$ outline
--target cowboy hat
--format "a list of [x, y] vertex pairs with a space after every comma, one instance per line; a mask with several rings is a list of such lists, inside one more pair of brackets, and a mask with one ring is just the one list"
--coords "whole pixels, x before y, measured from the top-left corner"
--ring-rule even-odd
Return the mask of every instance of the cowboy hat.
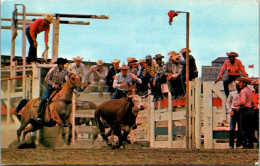
[[98, 60], [97, 62], [96, 60], [96, 64], [100, 66], [101, 65], [103, 65], [103, 61], [102, 60]]
[[164, 58], [164, 56], [160, 54], [156, 54], [154, 58], [152, 59], [160, 59]]
[[82, 61], [83, 59], [83, 57], [77, 56], [72, 59], [75, 60]]
[[[180, 54], [181, 53], [187, 52], [187, 48], [184, 48], [180, 50]], [[192, 50], [188, 49], [188, 53], [192, 52], [190, 51]]]
[[129, 61], [133, 63], [134, 62], [139, 62], [134, 58], [133, 58]]
[[152, 58], [152, 56], [150, 55], [148, 55], [144, 58], [147, 60], [153, 59]]
[[124, 69], [128, 69], [128, 66], [126, 64], [122, 64], [119, 68], [120, 70]]
[[174, 51], [170, 51], [168, 54], [168, 56], [170, 56], [173, 60], [178, 61], [176, 60], [181, 60], [181, 56], [179, 55], [180, 54]]
[[51, 23], [54, 23], [54, 19], [52, 15], [48, 14], [44, 14], [41, 16]]
[[227, 52], [226, 54], [229, 58], [231, 56], [238, 57], [238, 53], [234, 52]]
[[244, 83], [250, 84], [251, 82], [252, 81], [245, 77], [239, 77], [241, 78], [237, 79], [237, 81], [246, 82]]
[[58, 64], [63, 64], [63, 65], [69, 62], [67, 61], [69, 60], [62, 58], [57, 58], [56, 62], [53, 63]]
[[120, 60], [116, 59], [112, 60], [114, 61], [111, 61], [112, 64], [116, 63], [120, 63]]
[[141, 59], [140, 58], [139, 63], [146, 63], [146, 60], [145, 59]]
[[128, 63], [131, 62], [132, 58], [130, 57], [127, 58]]

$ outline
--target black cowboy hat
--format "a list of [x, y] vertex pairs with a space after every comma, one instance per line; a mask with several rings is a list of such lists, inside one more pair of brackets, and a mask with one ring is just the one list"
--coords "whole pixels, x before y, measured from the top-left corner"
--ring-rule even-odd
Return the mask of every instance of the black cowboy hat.
[[67, 61], [69, 60], [62, 58], [57, 58], [57, 61], [53, 63], [58, 64], [63, 64], [63, 65], [69, 62]]

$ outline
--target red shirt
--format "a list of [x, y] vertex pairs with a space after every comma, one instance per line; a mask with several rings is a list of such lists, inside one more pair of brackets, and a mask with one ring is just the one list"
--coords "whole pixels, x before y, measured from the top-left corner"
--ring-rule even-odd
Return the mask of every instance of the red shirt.
[[37, 19], [32, 23], [28, 26], [30, 26], [30, 34], [34, 42], [35, 40], [36, 42], [35, 34], [39, 34], [40, 32], [45, 31], [45, 42], [46, 46], [48, 43], [48, 35], [50, 27], [50, 25], [48, 24], [43, 23], [45, 22], [44, 19], [40, 18], [38, 19]]
[[251, 89], [248, 87], [244, 87], [241, 91], [239, 95], [239, 102], [245, 102], [245, 105], [241, 107], [252, 107], [253, 98]]
[[248, 75], [245, 70], [243, 66], [241, 61], [237, 59], [236, 58], [234, 64], [231, 64], [229, 60], [226, 60], [223, 65], [218, 76], [218, 80], [221, 79], [226, 70], [228, 71], [228, 75], [235, 75], [239, 76], [241, 71], [245, 77], [246, 76]]
[[259, 93], [254, 92], [253, 95], [253, 103], [255, 108], [259, 109]]

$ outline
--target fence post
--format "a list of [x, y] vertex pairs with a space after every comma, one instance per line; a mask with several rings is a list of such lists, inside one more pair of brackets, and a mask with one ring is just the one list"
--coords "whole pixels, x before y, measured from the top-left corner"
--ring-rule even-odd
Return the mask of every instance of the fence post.
[[153, 147], [151, 148], [155, 147], [155, 113], [154, 106], [154, 102], [151, 102], [152, 98], [151, 94], [150, 96], [149, 94], [148, 101], [148, 107], [150, 118], [149, 116], [150, 120], [149, 125], [150, 131], [149, 129], [150, 133], [150, 147]]
[[207, 149], [213, 149], [213, 117], [212, 110], [213, 112], [212, 101], [212, 82], [204, 82], [203, 85], [203, 96], [204, 114], [204, 148]]
[[201, 80], [200, 78], [196, 78], [195, 81], [196, 85], [195, 86], [195, 143], [196, 149], [200, 149], [201, 147]]
[[76, 142], [75, 141], [75, 118], [76, 104], [76, 97], [74, 93], [73, 92], [72, 101], [72, 113], [71, 111], [72, 117], [72, 143]]
[[172, 99], [171, 99], [172, 97], [170, 92], [168, 92], [168, 136], [169, 148], [172, 148], [173, 135], [172, 130], [173, 126], [172, 117]]
[[7, 125], [9, 125], [11, 121], [10, 118], [10, 111], [11, 105], [10, 107], [11, 101], [11, 99], [10, 96], [11, 98], [10, 93], [11, 91], [10, 90], [11, 86], [10, 88], [11, 84], [11, 81], [13, 80], [8, 80], [7, 95]]
[[34, 63], [32, 63], [32, 72], [33, 70], [32, 77], [32, 98], [38, 98], [40, 96], [41, 80], [41, 68], [38, 68], [36, 64]]

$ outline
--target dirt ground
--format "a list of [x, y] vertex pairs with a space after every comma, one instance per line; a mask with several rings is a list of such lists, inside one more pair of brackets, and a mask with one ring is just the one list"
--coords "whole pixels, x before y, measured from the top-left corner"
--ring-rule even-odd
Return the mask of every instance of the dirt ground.
[[126, 145], [124, 149], [118, 149], [114, 150], [107, 147], [103, 144], [101, 147], [81, 148], [79, 149], [72, 146], [65, 146], [61, 148], [49, 148], [39, 145], [35, 148], [29, 149], [16, 149], [18, 148], [1, 149], [1, 164], [6, 165], [254, 165], [259, 159], [259, 153], [258, 149], [240, 150], [242, 149], [208, 150], [204, 149], [200, 150], [178, 149], [154, 149], [137, 145]]

